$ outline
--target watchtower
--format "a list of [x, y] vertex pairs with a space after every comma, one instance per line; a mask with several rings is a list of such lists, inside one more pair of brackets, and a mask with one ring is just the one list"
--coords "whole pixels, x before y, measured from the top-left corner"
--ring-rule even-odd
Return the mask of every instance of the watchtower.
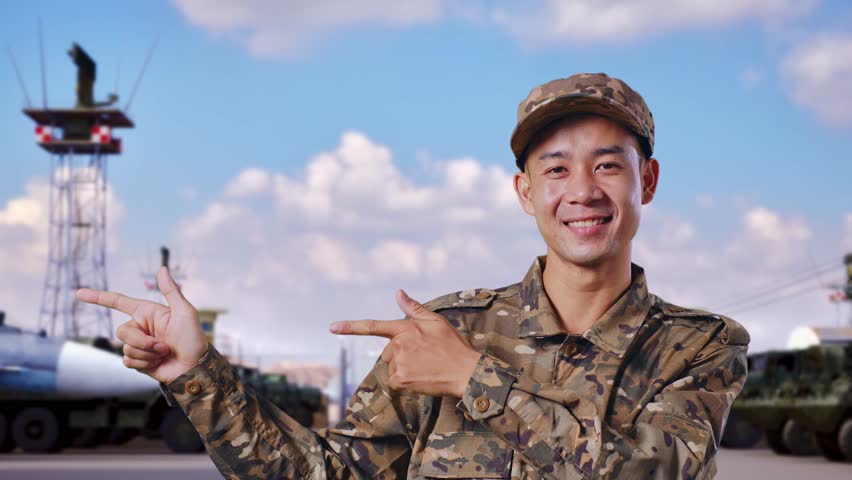
[[75, 108], [27, 108], [22, 111], [36, 123], [35, 142], [50, 154], [49, 237], [48, 258], [39, 317], [39, 327], [49, 334], [67, 337], [93, 336], [113, 337], [113, 328], [109, 309], [94, 307], [76, 300], [74, 291], [84, 287], [104, 290], [108, 289], [106, 261], [107, 203], [107, 157], [121, 154], [122, 142], [112, 134], [117, 129], [135, 127], [123, 110], [109, 107], [119, 99], [113, 93], [106, 102], [95, 102], [93, 93], [96, 76], [96, 63], [76, 42], [68, 52], [77, 69], [77, 102]]

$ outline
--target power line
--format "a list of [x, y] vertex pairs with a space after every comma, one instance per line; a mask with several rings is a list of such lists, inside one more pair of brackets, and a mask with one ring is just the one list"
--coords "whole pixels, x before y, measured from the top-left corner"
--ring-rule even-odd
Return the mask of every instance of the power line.
[[784, 301], [794, 297], [800, 296], [806, 293], [809, 293], [822, 288], [819, 284], [814, 286], [811, 286], [783, 294], [779, 296], [767, 299], [761, 302], [744, 305], [729, 312], [729, 314], [738, 314], [746, 311], [765, 306]]
[[833, 261], [831, 264], [827, 264], [812, 270], [806, 271], [793, 278], [782, 283], [753, 292], [751, 294], [729, 301], [718, 306], [713, 309], [717, 311], [731, 309], [735, 309], [745, 304], [751, 303], [759, 300], [763, 297], [769, 296], [778, 292], [779, 290], [801, 284], [806, 281], [818, 276], [823, 273], [836, 268], [836, 265]]

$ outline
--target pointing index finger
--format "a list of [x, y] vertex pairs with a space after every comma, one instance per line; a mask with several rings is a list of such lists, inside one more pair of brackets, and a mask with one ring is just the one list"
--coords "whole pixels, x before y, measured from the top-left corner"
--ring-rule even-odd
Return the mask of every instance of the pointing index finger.
[[128, 315], [133, 316], [137, 308], [142, 305], [142, 301], [137, 299], [126, 296], [118, 293], [83, 288], [77, 291], [76, 296], [80, 301], [99, 305], [114, 309], [122, 312]]
[[391, 339], [411, 327], [411, 320], [391, 320], [387, 321], [373, 320], [354, 320], [352, 321], [345, 321], [335, 322], [329, 327], [332, 333], [343, 335], [358, 335], [377, 336]]

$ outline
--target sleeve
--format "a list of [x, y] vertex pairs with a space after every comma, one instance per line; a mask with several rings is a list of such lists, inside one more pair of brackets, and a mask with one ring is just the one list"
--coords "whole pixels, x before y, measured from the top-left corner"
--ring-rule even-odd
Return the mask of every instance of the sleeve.
[[387, 364], [380, 360], [356, 391], [348, 407], [345, 419], [334, 428], [314, 431], [301, 425], [267, 400], [257, 395], [250, 386], [242, 384], [230, 365], [212, 345], [197, 365], [167, 385], [171, 398], [186, 414], [199, 433], [211, 458], [221, 474], [227, 479], [295, 478], [300, 479], [405, 478], [412, 445], [418, 427], [421, 398], [414, 394], [391, 393], [387, 386]]
[[485, 355], [481, 357], [458, 407], [467, 415], [486, 424], [494, 433], [549, 479], [633, 479], [693, 479], [712, 478], [715, 474], [715, 453], [728, 412], [746, 377], [746, 344], [732, 344], [725, 339], [716, 338], [702, 349], [680, 378], [662, 388], [640, 413], [629, 435], [623, 435], [605, 423], [594, 399], [553, 384], [536, 383], [501, 360]]

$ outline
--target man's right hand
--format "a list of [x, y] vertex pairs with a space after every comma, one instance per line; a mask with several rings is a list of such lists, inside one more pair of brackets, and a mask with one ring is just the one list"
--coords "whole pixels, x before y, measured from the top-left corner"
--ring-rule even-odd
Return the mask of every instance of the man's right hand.
[[161, 267], [157, 276], [158, 287], [169, 305], [133, 298], [117, 293], [88, 289], [79, 289], [76, 294], [77, 298], [82, 301], [115, 309], [131, 316], [131, 320], [119, 326], [116, 332], [119, 339], [124, 343], [124, 366], [138, 370], [163, 383], [168, 383], [193, 367], [208, 349], [208, 342], [199, 322], [197, 310], [186, 300], [171, 277], [166, 267]]

